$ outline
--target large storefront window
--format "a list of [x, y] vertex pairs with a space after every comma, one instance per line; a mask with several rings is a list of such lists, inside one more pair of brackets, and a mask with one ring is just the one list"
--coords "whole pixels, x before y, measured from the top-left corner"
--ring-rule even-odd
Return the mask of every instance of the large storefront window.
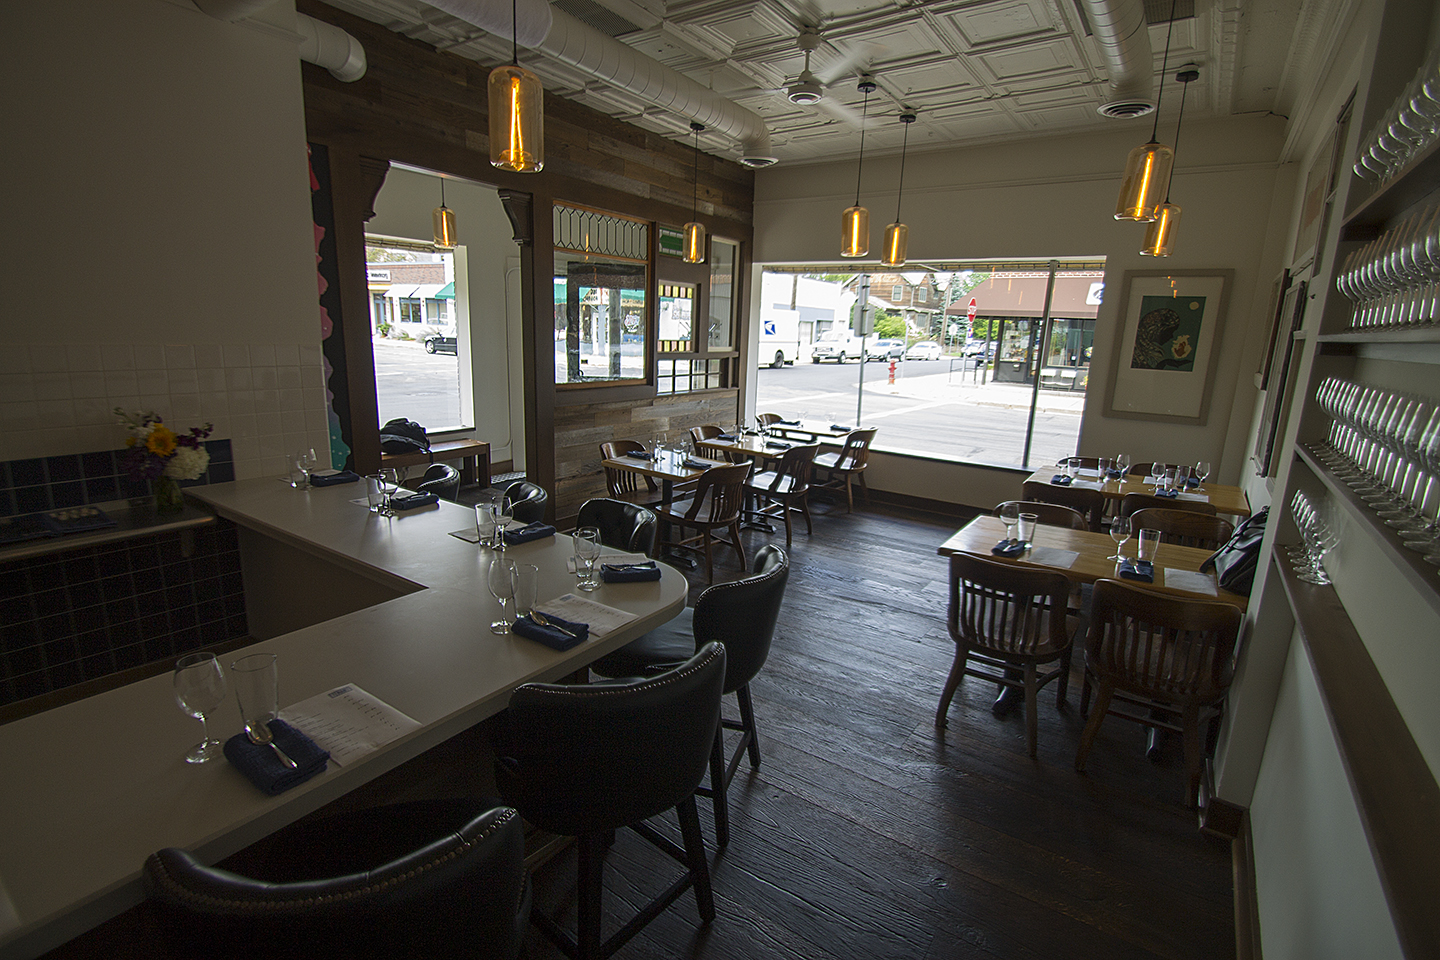
[[465, 426], [467, 408], [461, 394], [460, 341], [468, 336], [468, 330], [462, 331], [456, 301], [456, 251], [440, 250], [423, 241], [371, 236], [366, 238], [367, 278], [370, 294], [372, 343], [379, 424], [402, 417], [420, 422], [431, 432]]
[[[1052, 288], [1048, 261], [1000, 263], [943, 263], [930, 270], [871, 276], [868, 309], [873, 310], [875, 334], [867, 340], [863, 379], [857, 360], [771, 366], [777, 349], [769, 340], [795, 328], [791, 315], [833, 313], [832, 335], [853, 334], [853, 316], [838, 307], [864, 290], [852, 265], [817, 265], [807, 268], [796, 283], [787, 271], [766, 272], [762, 291], [773, 289], [786, 295], [762, 296], [759, 339], [753, 365], [758, 367], [757, 412], [879, 427], [875, 449], [997, 466], [1034, 468], [1075, 453], [1090, 375], [1090, 356], [1104, 279], [1104, 262], [1058, 263]], [[922, 289], [933, 314], [898, 310], [896, 302], [919, 302]], [[815, 327], [800, 328], [812, 341], [798, 343], [798, 355], [809, 358]], [[889, 304], [875, 296], [875, 286], [892, 294]]]

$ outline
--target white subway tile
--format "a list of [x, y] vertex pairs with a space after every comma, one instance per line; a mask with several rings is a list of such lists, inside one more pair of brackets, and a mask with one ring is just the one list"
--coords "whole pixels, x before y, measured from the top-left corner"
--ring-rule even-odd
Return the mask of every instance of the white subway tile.
[[137, 390], [142, 396], [148, 394], [153, 395], [164, 394], [170, 391], [169, 379], [164, 369], [140, 369], [136, 371], [136, 378]]
[[219, 344], [195, 344], [194, 349], [195, 366], [199, 369], [223, 368], [224, 364], [223, 349]]
[[68, 400], [41, 400], [36, 402], [37, 423], [59, 427], [73, 427], [77, 426], [73, 401]]
[[255, 413], [255, 404], [253, 391], [247, 390], [233, 390], [228, 393], [231, 413], [250, 415]]
[[133, 345], [126, 343], [111, 343], [107, 344], [101, 344], [102, 362], [107, 373], [113, 371], [133, 371], [136, 367], [135, 355]]
[[69, 375], [63, 372], [43, 372], [31, 375], [34, 385], [34, 398], [38, 401], [46, 401], [68, 399], [72, 396]]
[[34, 378], [28, 374], [0, 374], [0, 403], [9, 403], [31, 401], [35, 400], [35, 391]]
[[78, 372], [90, 372], [103, 371], [104, 367], [101, 348], [98, 344], [69, 344], [66, 348], [66, 352], [68, 369], [73, 373]]
[[199, 395], [194, 393], [170, 393], [170, 404], [172, 415], [181, 426], [192, 425], [200, 426], [201, 409]]
[[28, 350], [20, 349], [0, 350], [0, 375], [27, 374], [31, 372]]
[[[33, 345], [29, 346], [30, 367], [33, 372], [63, 372], [67, 370], [67, 359], [64, 346], [56, 344], [48, 345]], [[22, 346], [15, 349], [24, 349]]]
[[263, 342], [249, 344], [250, 365], [254, 367], [275, 366], [276, 362], [275, 346], [271, 343]]
[[223, 360], [226, 369], [250, 367], [250, 355], [248, 346], [242, 343], [223, 344]]
[[16, 432], [34, 428], [37, 422], [37, 404], [33, 401], [23, 401], [15, 402], [0, 402], [0, 431], [7, 435]]
[[75, 399], [102, 398], [106, 396], [106, 374], [99, 372], [79, 372], [70, 374], [70, 388], [71, 394]]
[[114, 425], [116, 418], [113, 412], [113, 407], [108, 398], [102, 397], [95, 398], [82, 398], [74, 400], [75, 420], [77, 426], [91, 426]]
[[164, 350], [164, 358], [165, 366], [172, 371], [177, 370], [194, 369], [196, 365], [194, 346], [187, 344], [166, 344]]
[[261, 367], [257, 365], [252, 369], [253, 377], [253, 385], [256, 390], [274, 390], [278, 388], [278, 373], [274, 366]]
[[291, 343], [278, 343], [274, 345], [276, 364], [280, 366], [294, 366], [300, 364], [300, 345]]
[[[139, 392], [135, 374], [133, 370], [128, 372], [107, 372], [105, 376], [105, 387], [107, 395], [115, 399], [116, 405], [121, 405], [121, 397], [137, 396]], [[125, 404], [127, 410], [133, 411], [133, 406]]]
[[277, 368], [278, 378], [278, 386], [283, 389], [297, 389], [302, 387], [303, 380], [300, 366], [282, 366]]
[[226, 387], [231, 391], [249, 390], [253, 389], [253, 372], [248, 366], [240, 367], [227, 366], [225, 371]]

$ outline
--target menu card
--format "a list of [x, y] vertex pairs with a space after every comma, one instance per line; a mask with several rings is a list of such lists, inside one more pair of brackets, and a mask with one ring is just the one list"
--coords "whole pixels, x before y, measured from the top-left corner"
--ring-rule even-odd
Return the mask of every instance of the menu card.
[[300, 730], [330, 753], [332, 761], [342, 766], [371, 751], [395, 740], [420, 726], [418, 722], [355, 685], [343, 685], [280, 710], [280, 718]]
[[534, 605], [543, 614], [549, 614], [571, 622], [588, 624], [590, 638], [602, 637], [635, 618], [633, 614], [572, 594], [566, 594], [560, 597]]

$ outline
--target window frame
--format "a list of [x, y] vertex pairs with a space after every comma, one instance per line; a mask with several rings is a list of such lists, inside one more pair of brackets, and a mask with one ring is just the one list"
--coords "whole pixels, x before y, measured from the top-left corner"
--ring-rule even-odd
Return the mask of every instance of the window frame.
[[[643, 386], [653, 384], [658, 301], [655, 292], [657, 269], [655, 247], [658, 230], [654, 221], [556, 197], [552, 202], [550, 213], [553, 223], [559, 220], [559, 210], [564, 209], [639, 225], [645, 232], [643, 245], [645, 256], [639, 257], [607, 251], [562, 245], [560, 231], [556, 230], [552, 238], [550, 274], [555, 277], [554, 262], [563, 255], [577, 255], [584, 260], [592, 259], [620, 263], [633, 263], [643, 267], [645, 275], [641, 289], [646, 299], [640, 316], [645, 328], [640, 339], [642, 351], [639, 376], [572, 380], [558, 379], [558, 364], [552, 364], [551, 376], [558, 393], [589, 389]], [[558, 329], [552, 314], [552, 332]]]

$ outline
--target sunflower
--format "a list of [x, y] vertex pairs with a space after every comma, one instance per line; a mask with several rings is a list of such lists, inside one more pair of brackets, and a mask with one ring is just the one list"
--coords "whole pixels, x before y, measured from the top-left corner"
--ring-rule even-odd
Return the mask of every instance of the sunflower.
[[162, 424], [156, 424], [146, 439], [146, 448], [152, 453], [162, 458], [170, 456], [176, 450], [177, 438], [173, 432]]

